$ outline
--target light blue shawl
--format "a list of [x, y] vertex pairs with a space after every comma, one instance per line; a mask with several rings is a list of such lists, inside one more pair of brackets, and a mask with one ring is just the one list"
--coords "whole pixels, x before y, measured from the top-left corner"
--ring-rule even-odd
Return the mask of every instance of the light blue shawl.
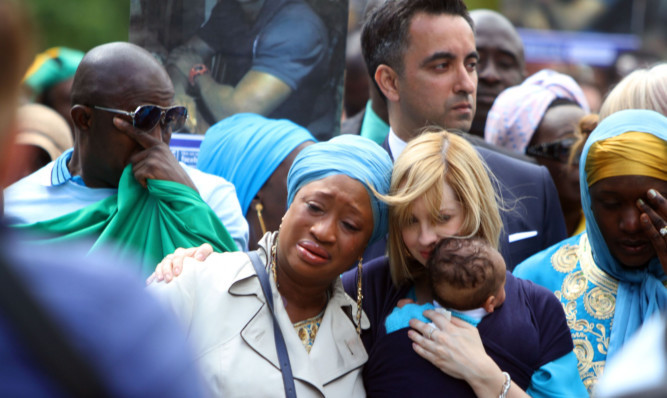
[[234, 185], [244, 215], [246, 214], [252, 200], [269, 178], [291, 152], [305, 141], [317, 141], [306, 129], [288, 120], [283, 119], [279, 120], [268, 119], [260, 115], [248, 113], [242, 113], [231, 116], [220, 121], [209, 128], [201, 145], [198, 159], [197, 168], [202, 171], [223, 177]]
[[287, 181], [288, 191], [287, 205], [289, 207], [299, 189], [310, 182], [334, 175], [343, 174], [355, 179], [362, 183], [367, 190], [370, 198], [374, 221], [374, 229], [369, 244], [373, 243], [387, 235], [388, 221], [388, 213], [387, 206], [375, 196], [368, 187], [372, 187], [377, 192], [384, 195], [388, 193], [391, 178], [392, 162], [387, 152], [380, 146], [371, 140], [360, 136], [352, 135], [341, 135], [326, 142], [322, 142], [309, 146], [302, 150], [296, 158], [289, 172]]
[[657, 257], [653, 258], [645, 269], [626, 269], [613, 257], [606, 244], [593, 215], [585, 168], [585, 161], [592, 143], [633, 131], [648, 133], [667, 141], [667, 118], [657, 112], [645, 110], [625, 110], [613, 114], [603, 120], [591, 134], [584, 147], [580, 163], [580, 184], [582, 205], [586, 220], [586, 229], [596, 265], [601, 269], [619, 281], [613, 324], [607, 356], [611, 357], [640, 326], [647, 319], [654, 313], [667, 307], [667, 291], [661, 282], [667, 278]]

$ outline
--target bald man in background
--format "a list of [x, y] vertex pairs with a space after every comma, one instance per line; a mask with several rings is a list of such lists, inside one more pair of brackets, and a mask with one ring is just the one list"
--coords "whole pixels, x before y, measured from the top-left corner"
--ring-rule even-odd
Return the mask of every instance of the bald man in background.
[[520, 84], [524, 79], [526, 74], [523, 42], [516, 29], [509, 20], [497, 12], [486, 9], [480, 9], [469, 12], [474, 23], [476, 48], [479, 55], [478, 70], [477, 105], [472, 125], [469, 133], [484, 138], [484, 130], [488, 113], [496, 98], [506, 88]]
[[[117, 42], [100, 45], [90, 50], [82, 60], [76, 72], [72, 89], [72, 116], [75, 127], [74, 148], [64, 152], [54, 161], [5, 189], [5, 220], [9, 225], [36, 224], [43, 230], [59, 236], [73, 236], [78, 233], [91, 232], [90, 225], [98, 225], [99, 207], [121, 219], [121, 211], [115, 212], [106, 203], [115, 203], [121, 209], [131, 210], [142, 204], [159, 203], [162, 209], [179, 210], [172, 201], [182, 202], [189, 211], [176, 218], [190, 227], [208, 217], [211, 211], [217, 219], [210, 224], [218, 228], [222, 224], [238, 248], [246, 249], [248, 239], [248, 226], [240, 207], [233, 185], [220, 177], [208, 174], [178, 162], [168, 147], [173, 130], [177, 132], [187, 114], [184, 107], [173, 105], [174, 89], [166, 70], [149, 52], [131, 43]], [[140, 254], [149, 253], [148, 246], [159, 248], [165, 241], [157, 238], [183, 236], [187, 229], [173, 226], [158, 233], [141, 235], [141, 239], [152, 241], [154, 245], [144, 244], [128, 236], [138, 227], [157, 228], [166, 218], [148, 216], [148, 208], [139, 214], [132, 214], [133, 222], [113, 222], [111, 217], [91, 237], [112, 237], [116, 243], [123, 241], [122, 248], [137, 248]], [[153, 189], [137, 189], [132, 180], [148, 188], [148, 180], [161, 181], [179, 191], [167, 199]], [[170, 253], [168, 244], [145, 260], [141, 272], [148, 276], [154, 267], [154, 261]], [[65, 216], [71, 217], [84, 212], [65, 228], [55, 221]], [[202, 209], [204, 218], [193, 215], [194, 208]], [[151, 221], [142, 223], [134, 217], [145, 217]], [[118, 225], [117, 233], [111, 233], [112, 225]], [[131, 176], [124, 171], [131, 164]], [[207, 237], [221, 237], [220, 232]], [[143, 196], [147, 191], [150, 199]]]

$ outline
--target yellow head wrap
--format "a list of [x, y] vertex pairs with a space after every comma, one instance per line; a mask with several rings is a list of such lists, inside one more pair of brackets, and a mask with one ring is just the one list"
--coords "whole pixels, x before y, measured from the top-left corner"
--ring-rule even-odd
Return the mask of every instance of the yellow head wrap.
[[639, 132], [628, 132], [593, 143], [589, 150], [585, 166], [587, 177], [587, 183], [589, 187], [601, 179], [617, 176], [636, 175], [651, 177], [667, 181], [667, 142], [651, 134]]

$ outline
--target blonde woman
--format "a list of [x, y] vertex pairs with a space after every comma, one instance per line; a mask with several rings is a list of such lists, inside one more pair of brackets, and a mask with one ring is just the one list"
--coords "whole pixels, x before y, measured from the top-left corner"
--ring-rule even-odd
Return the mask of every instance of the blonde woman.
[[667, 63], [659, 63], [650, 68], [644, 68], [635, 70], [618, 83], [605, 99], [602, 105], [599, 113], [600, 121], [618, 111], [628, 109], [644, 109], [656, 111], [667, 117]]
[[[484, 314], [477, 328], [455, 318], [450, 321], [434, 311], [427, 311], [418, 319], [406, 320], [405, 327], [390, 333], [386, 333], [385, 320], [400, 300], [408, 298], [419, 304], [429, 304], [435, 299], [428, 283], [426, 263], [438, 241], [448, 236], [471, 236], [483, 238], [496, 247], [502, 228], [497, 199], [487, 168], [473, 147], [460, 137], [446, 132], [424, 134], [410, 142], [394, 165], [389, 195], [382, 197], [389, 205], [389, 258], [380, 258], [365, 264], [363, 276], [363, 308], [371, 322], [371, 328], [361, 334], [369, 357], [363, 373], [368, 396], [488, 396], [526, 397], [524, 390], [534, 396], [578, 396], [586, 394], [577, 374], [576, 359], [562, 309], [553, 295], [545, 289], [507, 274], [505, 303], [491, 313]], [[357, 286], [356, 275], [347, 272], [342, 278], [348, 294], [354, 292]], [[428, 324], [427, 318], [433, 321], [435, 326]]]

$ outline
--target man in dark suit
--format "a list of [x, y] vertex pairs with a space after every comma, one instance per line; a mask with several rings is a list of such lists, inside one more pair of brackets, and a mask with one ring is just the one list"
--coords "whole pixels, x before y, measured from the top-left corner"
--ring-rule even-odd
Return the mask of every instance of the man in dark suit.
[[[475, 23], [476, 48], [479, 54], [478, 80], [476, 110], [470, 131], [457, 131], [461, 135], [475, 146], [482, 147], [531, 163], [537, 163], [535, 158], [488, 143], [484, 139], [484, 128], [489, 108], [501, 91], [510, 86], [518, 85], [523, 81], [525, 73], [525, 64], [523, 54], [523, 44], [518, 33], [510, 21], [500, 14], [492, 10], [481, 9], [472, 11], [470, 15]], [[369, 84], [363, 85], [368, 91], [368, 101], [362, 109], [354, 114], [346, 111], [348, 116], [341, 124], [341, 134], [352, 134], [361, 135], [374, 141], [381, 145], [387, 138], [389, 131], [387, 108], [385, 100], [376, 85], [369, 83], [373, 81], [365, 71]], [[348, 49], [359, 47], [359, 57], [364, 57], [361, 53], [360, 32], [357, 34], [351, 34], [348, 39]], [[370, 14], [377, 6], [382, 4], [385, 0], [373, 0], [368, 3], [366, 14]], [[352, 50], [348, 55], [352, 60], [357, 54]], [[348, 68], [355, 63], [348, 59]], [[346, 85], [346, 91], [350, 88]]]
[[[438, 0], [411, 2], [407, 0], [399, 0], [384, 3], [376, 9], [365, 23], [362, 34], [362, 48], [371, 78], [386, 100], [390, 129], [389, 134], [383, 145], [394, 158], [398, 156], [407, 143], [421, 132], [424, 127], [435, 125], [451, 130], [469, 131], [476, 108], [477, 74], [478, 59], [472, 21], [463, 2], [459, 0], [444, 1]], [[500, 183], [502, 197], [508, 209], [502, 213], [505, 228], [500, 249], [510, 270], [525, 258], [567, 237], [564, 222], [554, 185], [546, 168], [518, 160], [476, 144], [478, 150]]]

